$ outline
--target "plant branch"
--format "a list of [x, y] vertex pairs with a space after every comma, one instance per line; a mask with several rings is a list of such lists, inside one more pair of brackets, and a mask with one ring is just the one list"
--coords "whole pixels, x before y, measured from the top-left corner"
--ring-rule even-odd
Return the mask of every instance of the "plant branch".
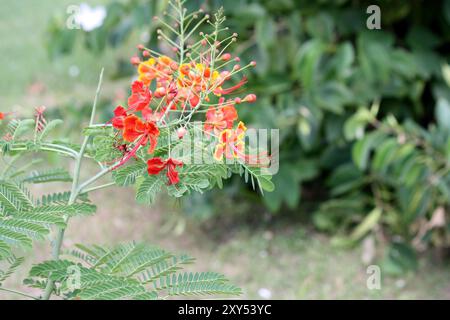
[[38, 300], [38, 298], [34, 296], [21, 292], [12, 289], [8, 289], [6, 288], [0, 287], [0, 291], [3, 291], [19, 295], [35, 300]]
[[[81, 166], [84, 155], [87, 145], [89, 141], [89, 136], [86, 136], [83, 142], [80, 150], [77, 155], [76, 162], [74, 170], [73, 179], [70, 197], [67, 205], [72, 205], [76, 200], [79, 195], [80, 189], [79, 185]], [[55, 260], [59, 260], [60, 252], [64, 236], [65, 230], [67, 227], [69, 217], [66, 215], [65, 220], [66, 228], [59, 228], [57, 235], [55, 239], [52, 244], [52, 258]], [[101, 87], [103, 77], [104, 69], [102, 69], [100, 75], [92, 110], [89, 125], [90, 126], [94, 124], [97, 102]], [[54, 284], [53, 280], [49, 278], [42, 299], [47, 300], [49, 299], [54, 289]]]

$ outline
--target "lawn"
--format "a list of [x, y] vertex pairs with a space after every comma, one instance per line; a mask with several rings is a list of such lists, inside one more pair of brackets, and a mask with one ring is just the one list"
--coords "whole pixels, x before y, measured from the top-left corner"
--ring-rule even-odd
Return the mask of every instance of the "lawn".
[[[198, 258], [198, 269], [205, 270], [209, 269], [226, 274], [244, 290], [244, 298], [305, 299], [335, 298], [340, 299], [396, 298], [401, 299], [420, 298], [450, 299], [450, 280], [449, 267], [437, 266], [422, 259], [418, 271], [401, 277], [383, 277], [381, 290], [368, 290], [366, 286], [366, 268], [361, 261], [362, 247], [344, 251], [330, 246], [329, 239], [310, 230], [304, 225], [272, 221], [253, 228], [236, 222], [225, 228], [218, 225], [206, 227], [192, 219], [187, 219], [170, 204], [160, 204], [155, 210], [135, 205], [132, 190], [115, 189], [110, 192], [99, 192], [94, 195], [94, 202], [101, 204], [97, 215], [71, 222], [67, 233], [66, 246], [79, 242], [115, 243], [132, 239], [148, 242], [180, 252], [186, 252]], [[2, 110], [29, 113], [38, 105], [58, 106], [81, 97], [86, 102], [92, 96], [99, 72], [102, 67], [106, 67], [106, 79], [112, 74], [114, 57], [131, 55], [134, 51], [132, 46], [122, 52], [109, 50], [100, 56], [95, 56], [78, 48], [74, 55], [53, 61], [48, 58], [45, 47], [45, 32], [48, 19], [54, 14], [64, 12], [67, 4], [73, 4], [72, 0], [21, 0], [4, 3], [0, 12], [0, 55], [2, 59], [0, 66], [0, 101]], [[18, 275], [8, 281], [8, 287], [17, 288], [32, 263], [48, 256], [50, 249], [39, 243], [33, 253], [35, 261], [28, 259]], [[106, 80], [103, 95], [113, 92], [118, 83]], [[94, 5], [105, 1], [85, 1]], [[79, 71], [78, 76], [73, 74], [74, 67]], [[2, 294], [0, 299], [10, 298]]]

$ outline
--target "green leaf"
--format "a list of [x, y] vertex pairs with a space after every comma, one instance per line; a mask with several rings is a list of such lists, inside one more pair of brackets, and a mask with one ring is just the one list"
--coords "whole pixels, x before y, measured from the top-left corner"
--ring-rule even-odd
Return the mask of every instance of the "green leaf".
[[33, 205], [29, 191], [22, 186], [9, 182], [4, 181], [0, 181], [0, 209], [4, 210], [5, 213], [9, 214], [25, 210], [32, 209]]
[[352, 154], [354, 163], [356, 164], [359, 169], [364, 170], [367, 168], [369, 159], [370, 153], [372, 149], [379, 145], [385, 138], [385, 134], [382, 132], [376, 131], [367, 135], [362, 139], [355, 143], [353, 147]]
[[156, 195], [160, 192], [163, 185], [163, 181], [161, 177], [157, 175], [151, 175], [142, 179], [140, 183], [138, 182], [137, 190], [136, 195], [136, 199], [138, 203], [149, 205], [153, 204], [155, 201]]
[[442, 128], [450, 132], [450, 104], [448, 100], [441, 97], [439, 97], [436, 106], [436, 112], [435, 114], [438, 125]]
[[382, 210], [376, 206], [364, 219], [353, 231], [350, 236], [351, 241], [358, 241], [362, 238], [370, 231], [375, 227], [380, 219], [382, 214]]
[[[1, 288], [3, 282], [11, 276], [24, 261], [25, 260], [22, 256], [18, 258], [13, 255], [8, 257], [7, 261], [8, 267], [5, 271], [0, 270], [0, 286]], [[2, 256], [1, 253], [1, 243], [0, 245], [0, 260]]]
[[44, 171], [32, 171], [30, 175], [21, 181], [23, 182], [36, 184], [54, 182], [71, 182], [72, 180], [71, 176], [70, 175], [65, 169], [61, 168], [57, 168], [55, 169], [51, 169]]
[[43, 140], [48, 137], [49, 134], [57, 127], [63, 124], [63, 121], [59, 119], [55, 119], [46, 124], [46, 125], [41, 134], [39, 138], [41, 140]]
[[14, 140], [16, 140], [23, 136], [25, 133], [30, 132], [33, 130], [35, 123], [36, 122], [32, 119], [25, 119], [27, 120], [23, 120], [19, 121], [12, 135]]
[[[176, 274], [184, 265], [192, 263], [193, 259], [186, 255], [176, 256], [164, 250], [140, 243], [126, 243], [110, 248], [95, 245], [91, 246], [77, 245], [77, 249], [72, 252], [72, 256], [83, 261], [83, 265], [69, 260], [47, 261], [33, 266], [29, 273], [29, 278], [23, 282], [33, 287], [42, 287], [46, 279], [51, 278], [56, 284], [59, 290], [54, 293], [68, 299], [99, 300], [121, 300], [125, 299], [148, 300], [158, 299], [159, 294], [163, 296], [182, 295], [240, 294], [242, 290], [228, 283], [225, 277], [219, 274], [210, 272], [194, 273], [184, 273]], [[78, 288], [73, 288], [67, 284], [71, 274], [70, 269], [79, 270], [80, 282]]]
[[145, 163], [141, 162], [137, 162], [130, 165], [124, 166], [113, 171], [113, 177], [116, 184], [120, 186], [124, 186], [135, 185], [137, 178], [142, 176], [147, 173], [145, 171], [146, 167]]
[[389, 248], [385, 257], [382, 262], [382, 270], [388, 274], [397, 275], [402, 275], [409, 271], [413, 271], [417, 269], [418, 263], [415, 251], [412, 247], [404, 243], [392, 243]]

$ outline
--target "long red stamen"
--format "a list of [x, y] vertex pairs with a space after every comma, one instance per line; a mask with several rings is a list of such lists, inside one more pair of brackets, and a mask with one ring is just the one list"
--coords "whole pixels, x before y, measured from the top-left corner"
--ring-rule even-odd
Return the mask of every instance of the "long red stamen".
[[127, 153], [117, 165], [110, 169], [112, 171], [118, 168], [123, 165], [136, 154], [139, 149], [142, 145], [144, 140], [146, 139], [146, 135], [144, 133], [138, 140], [138, 141], [134, 147]]
[[239, 83], [234, 86], [233, 86], [229, 88], [223, 89], [220, 90], [220, 93], [225, 95], [228, 94], [229, 94], [243, 86], [243, 85], [247, 83], [247, 78], [244, 76]]

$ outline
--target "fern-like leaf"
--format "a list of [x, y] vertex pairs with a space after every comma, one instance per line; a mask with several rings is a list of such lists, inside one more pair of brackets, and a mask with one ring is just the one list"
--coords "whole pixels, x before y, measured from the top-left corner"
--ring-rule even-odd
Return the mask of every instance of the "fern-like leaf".
[[136, 197], [137, 202], [144, 204], [150, 205], [154, 203], [156, 196], [160, 191], [163, 185], [163, 181], [162, 178], [156, 175], [154, 175], [145, 177], [139, 185], [137, 190]]
[[5, 270], [0, 270], [0, 287], [1, 287], [3, 282], [11, 276], [24, 261], [24, 257], [17, 257], [13, 255], [10, 255], [7, 260], [8, 268]]
[[72, 181], [72, 179], [70, 175], [66, 170], [61, 168], [56, 168], [58, 169], [54, 169], [43, 171], [34, 171], [27, 177], [22, 180], [22, 182], [27, 183], [32, 183], [36, 184], [52, 182], [68, 182]]
[[[49, 261], [33, 266], [25, 283], [31, 286], [39, 286], [49, 277], [57, 284], [57, 293], [69, 299], [104, 300], [134, 299], [141, 300], [149, 300], [156, 299], [160, 296], [187, 295], [240, 294], [240, 289], [228, 283], [224, 276], [219, 274], [210, 272], [198, 273], [175, 273], [185, 265], [191, 263], [193, 259], [185, 255], [178, 257], [164, 250], [140, 243], [126, 243], [110, 248], [95, 245], [91, 246], [77, 245], [75, 250], [71, 251], [72, 256], [82, 263], [67, 260]], [[77, 288], [73, 288], [69, 283], [70, 275], [69, 269], [77, 268], [80, 282]]]

